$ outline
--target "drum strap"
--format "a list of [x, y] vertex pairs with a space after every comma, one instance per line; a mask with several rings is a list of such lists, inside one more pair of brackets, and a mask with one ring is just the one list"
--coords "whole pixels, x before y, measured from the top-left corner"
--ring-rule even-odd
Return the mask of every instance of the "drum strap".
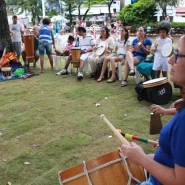
[[85, 174], [87, 178], [88, 182], [89, 185], [92, 185], [92, 183], [89, 177], [88, 171], [86, 166], [86, 162], [84, 161], [83, 160], [84, 170]]
[[121, 158], [125, 164], [127, 171], [129, 177], [127, 185], [131, 185], [132, 178], [135, 182], [140, 183], [142, 183], [132, 175], [129, 169], [127, 161], [127, 157], [123, 155], [125, 154], [122, 153], [122, 151], [119, 147], [120, 155]]

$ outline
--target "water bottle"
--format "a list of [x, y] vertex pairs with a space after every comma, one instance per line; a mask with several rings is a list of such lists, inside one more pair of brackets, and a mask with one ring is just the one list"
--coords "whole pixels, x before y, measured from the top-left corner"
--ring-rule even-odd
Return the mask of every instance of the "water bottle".
[[77, 37], [75, 45], [75, 47], [79, 47], [79, 37]]

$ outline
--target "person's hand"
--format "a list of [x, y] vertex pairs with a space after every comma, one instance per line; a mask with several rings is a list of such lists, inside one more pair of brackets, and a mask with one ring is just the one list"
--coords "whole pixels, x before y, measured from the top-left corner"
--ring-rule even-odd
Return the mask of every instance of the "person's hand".
[[170, 108], [175, 108], [175, 103], [172, 103], [170, 106]]
[[131, 142], [131, 146], [128, 146], [123, 144], [122, 146], [123, 152], [124, 150], [124, 155], [126, 155], [130, 161], [138, 165], [142, 165], [143, 159], [144, 161], [147, 156], [144, 152], [142, 148], [140, 146], [133, 142]]
[[54, 44], [53, 46], [54, 50], [56, 50], [56, 46]]
[[165, 115], [166, 113], [166, 109], [158, 105], [153, 104], [153, 105], [150, 106], [151, 111], [156, 114], [160, 114]]
[[125, 59], [124, 58], [121, 62], [122, 67], [125, 63]]
[[88, 52], [85, 50], [81, 50], [81, 54], [84, 54]]

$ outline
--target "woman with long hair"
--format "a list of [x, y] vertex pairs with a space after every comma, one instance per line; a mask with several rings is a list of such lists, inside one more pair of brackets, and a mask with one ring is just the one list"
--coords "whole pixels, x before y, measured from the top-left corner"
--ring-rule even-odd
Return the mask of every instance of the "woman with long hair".
[[126, 56], [126, 60], [124, 68], [124, 76], [123, 80], [121, 84], [122, 87], [127, 86], [127, 81], [128, 75], [133, 76], [135, 75], [135, 71], [134, 66], [138, 64], [145, 59], [148, 54], [150, 53], [150, 49], [152, 44], [151, 40], [147, 37], [146, 36], [146, 30], [143, 26], [139, 27], [137, 31], [138, 33], [138, 38], [135, 38], [132, 43], [132, 49], [131, 47], [130, 51], [127, 51]]
[[[110, 35], [110, 30], [106, 27], [102, 27], [100, 31], [100, 35], [99, 39], [97, 39], [95, 46], [93, 48], [94, 53], [90, 56], [88, 57], [88, 61], [91, 67], [92, 72], [90, 76], [90, 77], [94, 77], [97, 67], [97, 65], [102, 65], [103, 62], [106, 56], [108, 58], [113, 55], [112, 52], [112, 51], [114, 48], [114, 41], [112, 37]], [[107, 47], [106, 50], [106, 54], [102, 55], [103, 56], [98, 56], [96, 53], [97, 48], [98, 50], [98, 45], [102, 42], [106, 43]]]
[[[149, 178], [144, 182], [140, 183], [140, 185], [163, 185], [161, 184], [170, 185], [184, 185], [185, 183], [185, 143], [184, 145], [185, 135], [184, 133], [185, 129], [185, 91], [183, 91], [183, 98], [175, 104], [177, 112], [173, 118], [163, 127], [160, 133], [159, 142], [159, 147], [155, 153], [156, 154], [145, 154], [142, 148], [135, 143], [131, 143], [131, 146], [122, 146], [125, 153], [129, 160], [134, 163], [142, 166], [150, 173]], [[185, 34], [179, 40], [178, 45], [178, 49], [174, 51], [174, 55], [169, 60], [169, 64], [171, 64], [170, 79], [175, 83], [183, 87], [183, 90], [185, 89], [185, 79], [184, 75], [185, 67]]]
[[109, 80], [106, 81], [109, 83], [111, 83], [115, 81], [116, 79], [116, 71], [115, 62], [119, 62], [121, 61], [123, 65], [124, 65], [126, 53], [130, 48], [131, 44], [129, 37], [128, 29], [126, 28], [122, 28], [119, 30], [121, 33], [121, 38], [116, 41], [116, 46], [115, 51], [116, 49], [116, 54], [110, 58], [105, 58], [102, 69], [101, 74], [97, 82], [101, 82], [103, 80], [105, 71], [106, 71], [106, 68], [109, 62], [111, 63], [112, 73], [112, 75]]

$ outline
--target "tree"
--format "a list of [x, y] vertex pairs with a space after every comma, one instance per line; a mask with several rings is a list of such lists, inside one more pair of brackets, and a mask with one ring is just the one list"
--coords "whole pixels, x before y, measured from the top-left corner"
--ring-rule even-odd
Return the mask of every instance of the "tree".
[[0, 0], [0, 26], [1, 24], [0, 31], [0, 39], [2, 42], [3, 46], [7, 47], [6, 48], [6, 52], [12, 52], [13, 50], [12, 42], [11, 39], [9, 30], [9, 26], [7, 17], [6, 4], [4, 0]]
[[111, 6], [114, 1], [115, 0], [107, 0], [108, 9], [109, 13], [109, 17], [112, 18], [111, 10]]
[[171, 6], [177, 6], [180, 2], [182, 0], [157, 0], [155, 1], [158, 6], [162, 9], [162, 14], [163, 20], [167, 15], [166, 9], [168, 5]]
[[118, 18], [119, 19], [124, 23], [128, 25], [138, 25], [145, 24], [147, 23], [156, 21], [156, 17], [154, 16], [157, 10], [156, 8], [156, 4], [155, 4], [154, 0], [139, 0], [139, 1], [133, 4], [128, 5], [122, 9], [119, 13]]

